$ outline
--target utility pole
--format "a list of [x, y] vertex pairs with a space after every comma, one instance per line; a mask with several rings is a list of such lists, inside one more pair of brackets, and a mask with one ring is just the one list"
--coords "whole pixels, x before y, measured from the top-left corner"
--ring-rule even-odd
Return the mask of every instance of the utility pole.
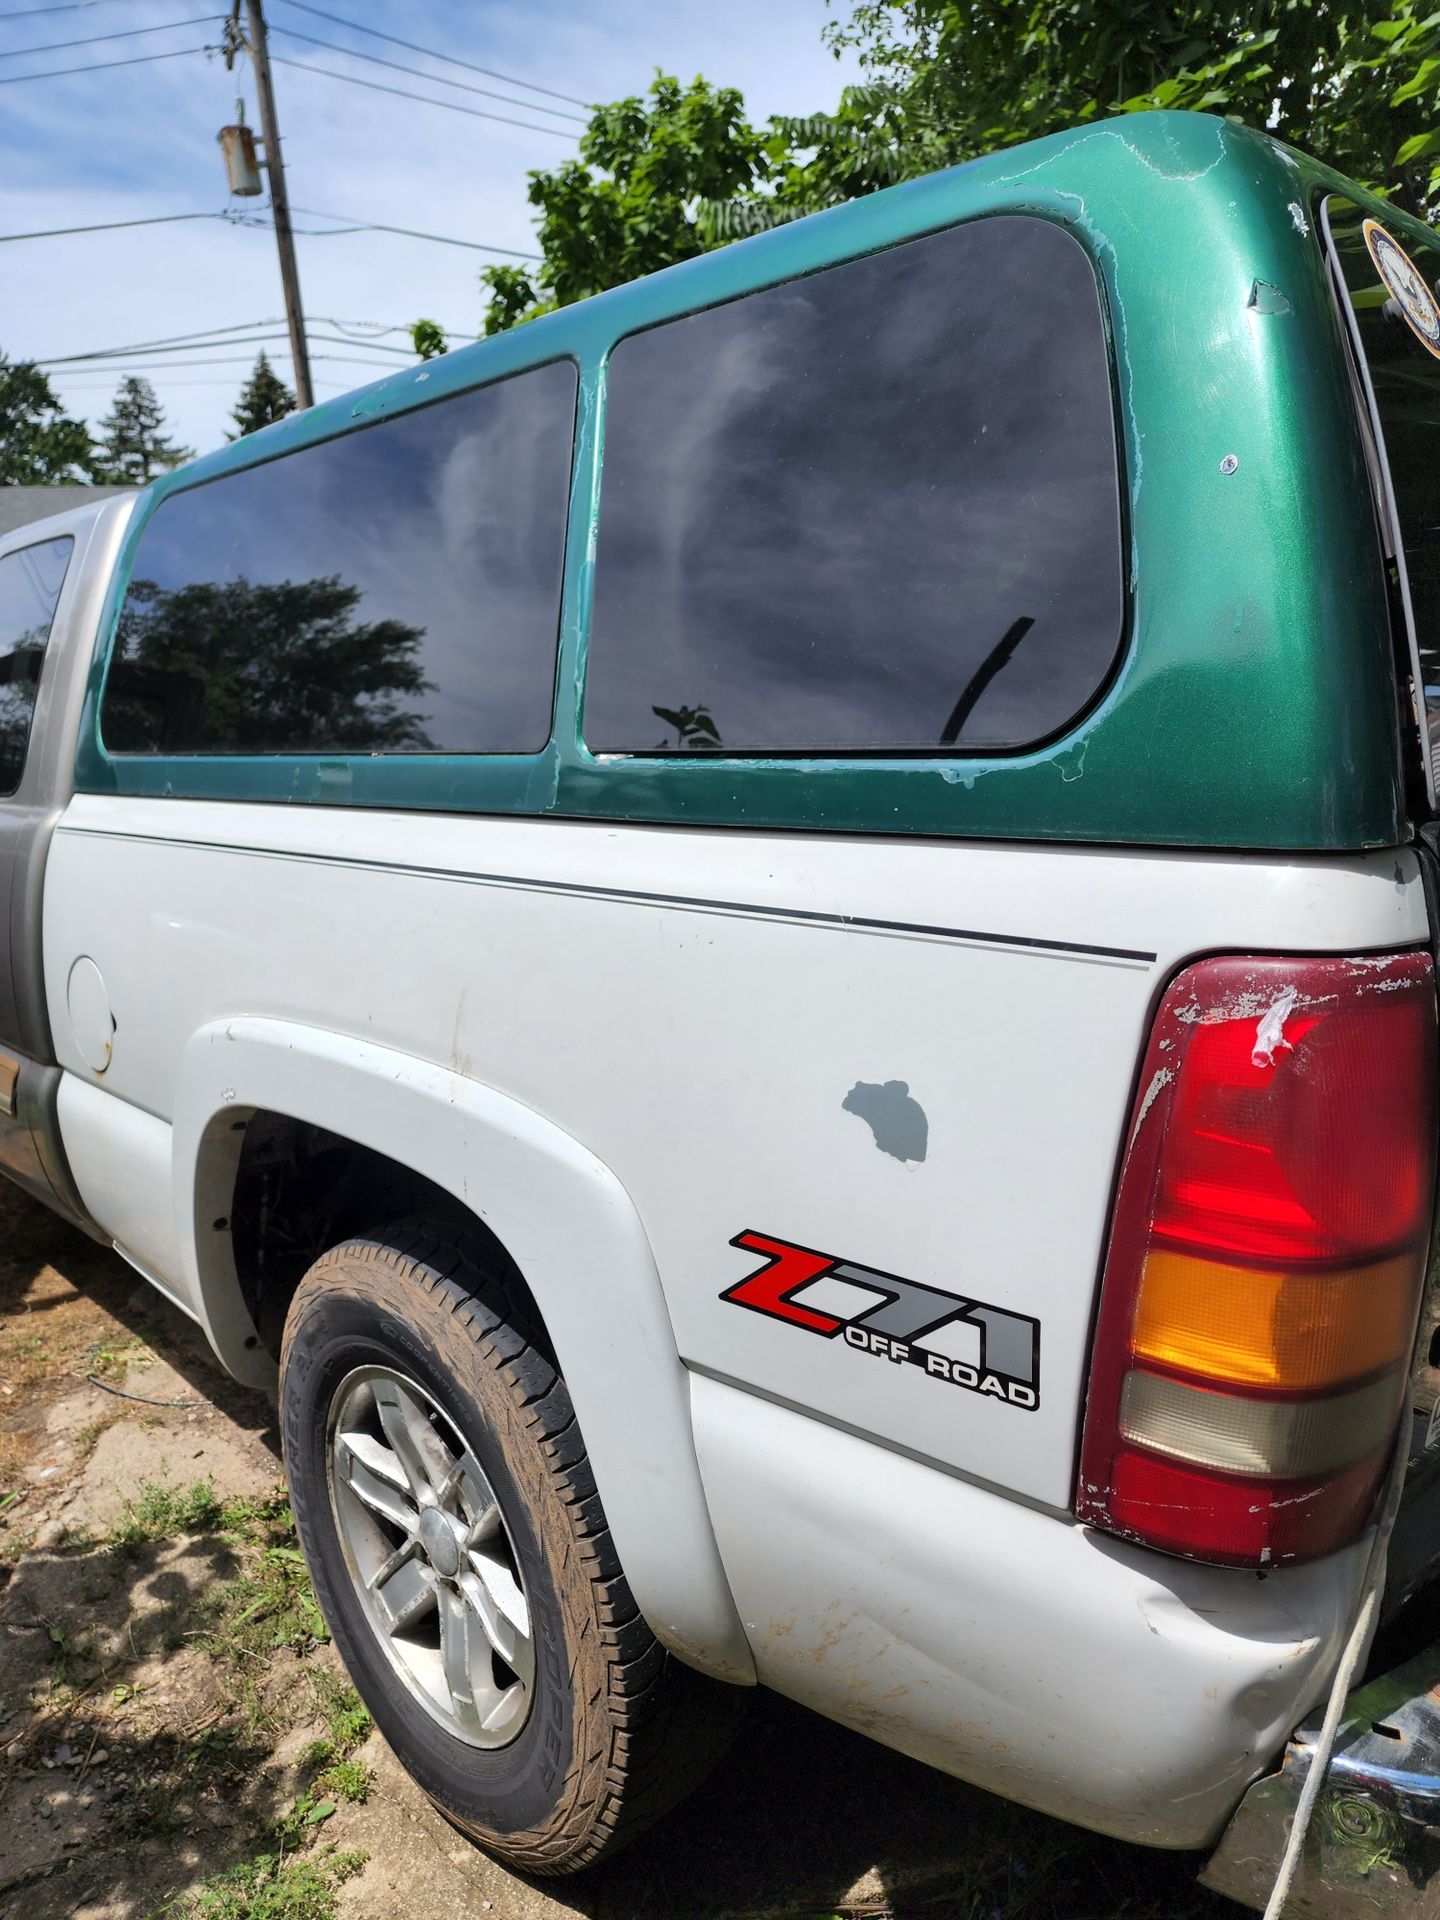
[[[265, 164], [269, 177], [273, 216], [290, 341], [298, 407], [311, 408], [314, 400], [293, 236], [268, 51], [267, 29], [260, 0], [244, 0], [248, 29], [247, 38], [256, 76]], [[239, 0], [235, 0], [227, 53], [227, 65], [234, 58]]]

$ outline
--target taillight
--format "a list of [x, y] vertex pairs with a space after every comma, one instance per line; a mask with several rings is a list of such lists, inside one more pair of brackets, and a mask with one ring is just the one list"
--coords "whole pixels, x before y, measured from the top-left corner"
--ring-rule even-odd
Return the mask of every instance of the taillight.
[[1187, 968], [1165, 992], [1149, 1041], [1124, 1159], [1102, 1293], [1080, 1462], [1077, 1517], [1128, 1538], [1198, 1560], [1254, 1567], [1319, 1557], [1363, 1530], [1375, 1503], [1401, 1412], [1425, 1266], [1434, 1179], [1437, 1068], [1435, 984], [1429, 955], [1411, 952], [1358, 959], [1211, 959]]

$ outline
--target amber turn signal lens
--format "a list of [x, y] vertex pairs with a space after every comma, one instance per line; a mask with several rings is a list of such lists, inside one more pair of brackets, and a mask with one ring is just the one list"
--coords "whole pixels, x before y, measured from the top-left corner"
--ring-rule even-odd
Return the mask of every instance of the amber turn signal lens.
[[1418, 1255], [1408, 1254], [1359, 1269], [1275, 1272], [1228, 1265], [1163, 1250], [1152, 1250], [1145, 1259], [1130, 1342], [1137, 1358], [1218, 1381], [1297, 1392], [1342, 1385], [1395, 1365], [1409, 1344], [1415, 1308]]

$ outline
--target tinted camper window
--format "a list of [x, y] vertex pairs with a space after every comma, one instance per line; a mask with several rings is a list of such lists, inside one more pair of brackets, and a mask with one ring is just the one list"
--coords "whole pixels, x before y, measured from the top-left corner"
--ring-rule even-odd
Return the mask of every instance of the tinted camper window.
[[163, 499], [140, 536], [101, 707], [102, 736], [110, 751], [162, 753], [489, 753], [539, 750], [550, 732], [577, 375], [569, 362], [552, 364], [190, 488]]
[[1116, 655], [1123, 624], [1121, 517], [1108, 351], [1095, 275], [1083, 248], [1055, 224], [1006, 215], [959, 226], [660, 326], [619, 343], [609, 365], [597, 569], [584, 720], [585, 740], [596, 750], [788, 752], [1006, 748], [1033, 742], [1061, 729], [1096, 694]]
[[31, 722], [39, 687], [45, 649], [74, 544], [69, 536], [33, 544], [0, 558], [0, 795], [15, 793], [25, 768]]

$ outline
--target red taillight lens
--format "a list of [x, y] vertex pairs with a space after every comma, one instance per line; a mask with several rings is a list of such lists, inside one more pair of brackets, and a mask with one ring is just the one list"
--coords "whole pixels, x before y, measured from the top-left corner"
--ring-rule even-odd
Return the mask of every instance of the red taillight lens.
[[1125, 1157], [1103, 1287], [1081, 1457], [1076, 1515], [1089, 1523], [1191, 1558], [1253, 1567], [1319, 1556], [1350, 1540], [1366, 1523], [1385, 1469], [1403, 1399], [1428, 1243], [1434, 1173], [1437, 1067], [1435, 985], [1429, 955], [1409, 953], [1343, 960], [1210, 959], [1185, 970], [1166, 991], [1149, 1041]]

